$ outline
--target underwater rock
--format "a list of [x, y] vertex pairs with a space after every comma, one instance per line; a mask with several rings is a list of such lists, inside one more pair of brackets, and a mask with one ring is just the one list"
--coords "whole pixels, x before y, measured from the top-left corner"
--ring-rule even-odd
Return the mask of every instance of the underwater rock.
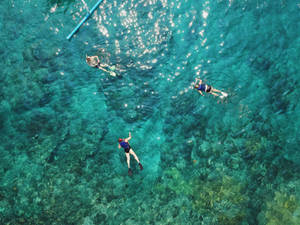
[[[175, 99], [172, 99], [171, 104], [171, 110], [170, 114], [171, 116], [182, 115], [187, 115], [191, 112], [195, 111], [197, 106], [195, 98], [191, 99], [188, 95], [184, 94], [183, 95], [179, 95], [179, 97]], [[191, 101], [192, 100], [194, 101]]]
[[189, 184], [188, 181], [186, 181], [183, 175], [177, 168], [173, 167], [166, 169], [162, 177], [162, 183], [158, 183], [155, 187], [156, 190], [163, 193], [167, 194], [168, 190], [177, 194], [183, 194], [188, 195], [192, 194], [192, 188]]
[[14, 53], [10, 53], [12, 54], [8, 55], [8, 60], [9, 60], [11, 65], [15, 65], [21, 62], [23, 62], [23, 58], [21, 54]]
[[30, 48], [24, 48], [23, 52], [22, 55], [23, 53], [24, 62], [29, 62], [34, 60], [33, 57], [33, 56], [32, 52]]
[[5, 218], [9, 218], [10, 216], [14, 216], [11, 214], [13, 214], [11, 206], [11, 204], [9, 204], [9, 202], [3, 199], [1, 199], [0, 202], [0, 211], [2, 215], [0, 219], [0, 222], [4, 224], [4, 222]]
[[201, 156], [204, 157], [209, 157], [211, 154], [210, 149], [211, 151], [211, 146], [209, 142], [205, 141], [203, 141], [201, 145], [198, 147], [201, 153]]
[[34, 77], [37, 81], [42, 81], [43, 79], [49, 72], [47, 68], [40, 68], [35, 70], [34, 69], [34, 74], [30, 74], [30, 77]]
[[240, 181], [238, 181], [232, 177], [224, 176], [217, 179], [213, 179], [204, 181], [195, 180], [193, 187], [193, 195], [194, 199], [193, 202], [195, 209], [199, 210], [200, 213], [205, 214], [217, 215], [218, 224], [241, 224], [246, 218], [247, 212], [246, 207], [247, 209], [248, 196], [244, 194], [245, 184]]
[[300, 153], [299, 151], [295, 151], [296, 148], [297, 150], [298, 144], [297, 146], [295, 143], [294, 148], [291, 148], [290, 146], [286, 148], [286, 150], [284, 156], [285, 159], [294, 163], [298, 165], [299, 167], [300, 163]]
[[285, 224], [296, 225], [300, 224], [300, 205], [299, 196], [297, 196], [289, 191], [285, 190], [280, 190], [282, 191], [275, 191], [273, 199], [269, 200], [266, 201], [264, 206], [263, 209], [258, 216], [258, 220], [260, 225], [266, 224], [270, 225]]
[[39, 101], [39, 105], [40, 107], [44, 107], [46, 105], [51, 102], [52, 94], [50, 93], [45, 93], [41, 99]]
[[269, 70], [270, 66], [271, 68], [272, 63], [271, 61], [264, 57], [257, 57], [254, 61], [253, 59], [252, 65], [256, 70], [261, 71], [265, 71]]
[[94, 218], [94, 223], [97, 224], [101, 224], [105, 223], [105, 222], [107, 218], [107, 216], [106, 215], [102, 213], [98, 213]]
[[9, 112], [10, 114], [11, 107], [8, 101], [3, 100], [3, 101], [0, 102], [0, 131], [4, 126], [4, 124], [8, 117]]
[[129, 123], [133, 123], [133, 122], [137, 121], [138, 116], [137, 112], [133, 109], [131, 109], [127, 110], [127, 111], [123, 113], [123, 117], [125, 121]]
[[43, 132], [50, 133], [54, 131], [57, 125], [54, 121], [55, 117], [52, 110], [48, 108], [44, 108], [40, 109], [37, 109], [32, 111], [29, 116], [26, 120], [26, 127], [29, 136], [35, 136], [36, 134], [40, 134]]
[[[5, 41], [3, 39], [0, 43], [0, 55], [1, 57], [3, 53], [4, 54], [5, 53], [6, 45]], [[2, 22], [0, 25], [0, 29], [2, 30]]]
[[118, 116], [122, 118], [126, 121], [130, 123], [134, 122], [138, 120], [147, 120], [153, 113], [155, 108], [159, 103], [157, 100], [158, 97], [157, 94], [152, 87], [147, 84], [147, 82], [136, 85], [138, 86], [132, 85], [137, 81], [126, 81], [129, 83], [123, 83], [117, 87], [111, 86], [111, 82], [103, 83], [103, 89], [101, 89], [101, 92], [104, 91], [106, 99], [106, 103], [108, 107], [116, 112]]
[[32, 53], [33, 58], [42, 62], [45, 62], [50, 59], [52, 55], [50, 51], [43, 46], [38, 45], [34, 44], [31, 49]]

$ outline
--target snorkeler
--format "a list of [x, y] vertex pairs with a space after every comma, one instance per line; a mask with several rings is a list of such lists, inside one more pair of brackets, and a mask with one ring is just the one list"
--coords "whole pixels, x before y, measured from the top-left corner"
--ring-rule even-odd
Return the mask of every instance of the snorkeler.
[[[113, 71], [112, 70], [115, 70], [115, 66], [111, 66], [111, 67], [106, 64], [101, 64], [98, 56], [87, 56], [86, 54], [86, 61], [89, 66], [101, 69], [102, 70], [105, 72], [109, 73], [110, 75], [115, 77], [116, 75], [117, 74]], [[106, 67], [110, 69], [111, 71], [109, 71], [103, 67]]]
[[[221, 98], [221, 99], [228, 96], [228, 94], [219, 90], [216, 89], [209, 85], [203, 83], [201, 79], [196, 78], [195, 83], [195, 84], [194, 88], [198, 90], [199, 93], [203, 96], [205, 95], [201, 92], [205, 92]], [[199, 81], [198, 85], [197, 82], [197, 81]]]
[[120, 149], [121, 147], [125, 150], [125, 154], [127, 159], [128, 171], [129, 176], [133, 175], [132, 174], [132, 171], [130, 167], [130, 154], [134, 156], [135, 159], [138, 163], [141, 171], [142, 169], [143, 171], [143, 167], [138, 158], [132, 149], [128, 142], [131, 138], [131, 132], [129, 132], [129, 137], [124, 139], [119, 138], [118, 142], [119, 142], [118, 148]]

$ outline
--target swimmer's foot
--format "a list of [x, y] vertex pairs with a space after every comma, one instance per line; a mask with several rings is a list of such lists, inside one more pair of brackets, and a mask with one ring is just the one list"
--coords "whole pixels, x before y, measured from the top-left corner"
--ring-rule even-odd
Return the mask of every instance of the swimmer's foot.
[[109, 72], [111, 76], [116, 77], [117, 74], [115, 72], [111, 71]]
[[130, 167], [128, 170], [128, 175], [131, 176], [132, 176], [132, 171]]
[[140, 170], [143, 170], [143, 167], [141, 163], [139, 163]]
[[220, 93], [223, 95], [218, 96], [222, 99], [223, 99], [227, 97], [229, 95], [227, 93], [223, 92]]
[[224, 92], [220, 92], [222, 93], [222, 96], [227, 97], [228, 95], [228, 94]]

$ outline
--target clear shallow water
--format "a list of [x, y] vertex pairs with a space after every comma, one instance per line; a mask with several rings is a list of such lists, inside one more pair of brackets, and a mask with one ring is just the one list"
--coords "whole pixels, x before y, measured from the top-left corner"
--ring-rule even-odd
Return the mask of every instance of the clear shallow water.
[[[0, 17], [1, 38], [0, 49], [1, 62], [0, 111], [1, 138], [0, 157], [0, 216], [2, 224], [299, 224], [300, 199], [299, 168], [299, 62], [300, 47], [299, 28], [299, 1], [281, 1], [273, 3], [261, 1], [112, 1], [104, 1], [92, 17], [69, 43], [66, 37], [86, 13], [85, 4], [91, 9], [95, 1], [53, 1], [5, 1], [0, 3], [2, 13]], [[117, 148], [117, 138], [126, 137], [130, 130], [133, 136], [131, 144], [144, 166], [142, 173], [132, 158], [133, 177], [128, 177], [124, 153]], [[229, 93], [228, 99], [222, 103], [209, 96], [202, 97], [189, 87], [197, 76], [215, 87]], [[85, 63], [85, 54], [96, 54], [107, 63], [117, 66], [118, 78], [109, 77], [100, 71], [89, 68]]]

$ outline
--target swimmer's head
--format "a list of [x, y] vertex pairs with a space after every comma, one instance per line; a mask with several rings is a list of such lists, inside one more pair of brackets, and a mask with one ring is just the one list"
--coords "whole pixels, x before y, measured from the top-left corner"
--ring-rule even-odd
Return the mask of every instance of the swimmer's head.
[[194, 86], [195, 89], [199, 88], [199, 85], [197, 84], [195, 85]]
[[119, 143], [123, 141], [120, 137], [118, 140]]
[[90, 59], [92, 58], [86, 55], [86, 60], [88, 61], [92, 60]]

